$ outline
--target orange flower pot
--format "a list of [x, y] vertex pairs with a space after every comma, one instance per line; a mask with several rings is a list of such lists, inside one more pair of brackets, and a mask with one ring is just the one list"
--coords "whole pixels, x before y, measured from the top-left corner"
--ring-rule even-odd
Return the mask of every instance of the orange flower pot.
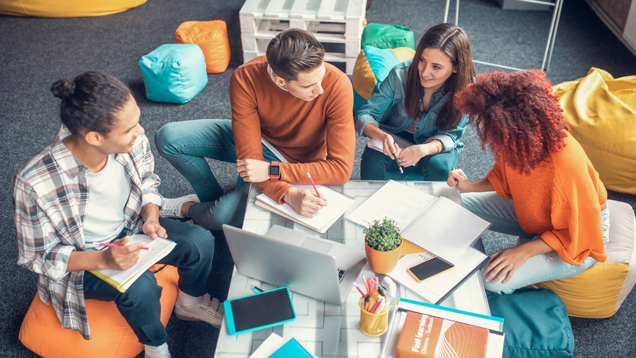
[[392, 271], [395, 268], [400, 257], [402, 243], [395, 249], [391, 251], [379, 251], [374, 249], [370, 247], [366, 244], [366, 236], [365, 239], [365, 251], [368, 262], [372, 271], [378, 274], [385, 274]]

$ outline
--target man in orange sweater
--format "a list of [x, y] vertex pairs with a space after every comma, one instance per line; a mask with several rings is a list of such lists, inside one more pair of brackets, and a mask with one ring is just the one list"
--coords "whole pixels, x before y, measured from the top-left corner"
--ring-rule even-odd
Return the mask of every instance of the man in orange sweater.
[[[346, 75], [333, 66], [324, 62], [325, 49], [311, 33], [297, 29], [290, 29], [280, 33], [269, 43], [266, 54], [242, 65], [234, 71], [230, 84], [232, 120], [200, 120], [169, 123], [160, 128], [155, 137], [159, 153], [167, 159], [191, 182], [196, 194], [174, 199], [168, 199], [161, 213], [164, 216], [191, 217], [194, 222], [212, 230], [221, 230], [221, 224], [242, 225], [250, 182], [254, 183], [268, 196], [280, 203], [289, 203], [299, 214], [310, 217], [328, 203], [310, 191], [296, 189], [290, 183], [309, 184], [308, 172], [317, 184], [344, 184], [349, 180], [354, 162], [355, 138], [353, 115], [353, 94], [350, 82]], [[204, 158], [236, 163], [239, 176], [235, 189], [225, 196]]]

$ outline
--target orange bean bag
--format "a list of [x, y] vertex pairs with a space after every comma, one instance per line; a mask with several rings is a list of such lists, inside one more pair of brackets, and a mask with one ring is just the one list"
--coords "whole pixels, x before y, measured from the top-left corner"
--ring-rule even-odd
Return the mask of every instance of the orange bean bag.
[[220, 73], [225, 71], [228, 66], [230, 59], [230, 48], [227, 33], [227, 27], [225, 22], [221, 20], [216, 20], [212, 21], [190, 21], [182, 23], [175, 32], [175, 43], [197, 44], [202, 50], [205, 56], [206, 68], [207, 73]]
[[[107, 302], [90, 299], [86, 300], [86, 310], [91, 332], [91, 340], [85, 340], [78, 331], [63, 328], [52, 306], [44, 304], [37, 293], [23, 321], [19, 335], [20, 341], [29, 349], [40, 356], [49, 358], [84, 358], [88, 357], [131, 358], [143, 351], [144, 347], [138, 340], [134, 333], [117, 309], [114, 302]], [[161, 321], [166, 326], [173, 309], [178, 291], [178, 273], [176, 268], [172, 266], [167, 266], [155, 275], [157, 283], [163, 288], [161, 298]], [[164, 265], [156, 265], [150, 268], [153, 272]]]
[[2, 0], [0, 3], [0, 14], [16, 16], [51, 17], [55, 18], [76, 17], [85, 17], [102, 16], [122, 12], [139, 6], [147, 2], [147, 0], [58, 0], [53, 1], [49, 0]]

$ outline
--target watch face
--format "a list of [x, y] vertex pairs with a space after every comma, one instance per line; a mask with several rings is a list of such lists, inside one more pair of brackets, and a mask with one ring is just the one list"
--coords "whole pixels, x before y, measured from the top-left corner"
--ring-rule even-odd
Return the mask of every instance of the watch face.
[[278, 176], [279, 174], [279, 166], [276, 166], [270, 165], [269, 174], [273, 176]]

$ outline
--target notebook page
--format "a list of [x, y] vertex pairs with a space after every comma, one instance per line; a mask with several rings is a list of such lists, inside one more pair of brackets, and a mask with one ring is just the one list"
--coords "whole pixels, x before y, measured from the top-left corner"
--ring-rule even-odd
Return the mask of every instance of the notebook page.
[[130, 235], [130, 239], [127, 245], [128, 245], [144, 241], [145, 245], [150, 250], [140, 250], [139, 259], [137, 263], [128, 269], [124, 270], [103, 269], [98, 271], [120, 284], [127, 283], [124, 288], [128, 287], [135, 281], [128, 282], [131, 278], [141, 273], [165, 256], [176, 246], [175, 242], [165, 239], [159, 237], [154, 240], [143, 234]]
[[[292, 220], [302, 223], [315, 230], [320, 231], [326, 230], [326, 226], [333, 223], [338, 218], [352, 205], [355, 199], [326, 187], [321, 185], [316, 186], [321, 196], [327, 199], [328, 205], [317, 212], [312, 219], [296, 213], [294, 209], [287, 203], [279, 204], [275, 201], [264, 194], [258, 194], [257, 200], [274, 209], [273, 212], [279, 211]], [[296, 188], [301, 189], [314, 190], [312, 185], [297, 184], [293, 184]]]
[[381, 220], [385, 218], [395, 220], [398, 226], [401, 230], [405, 229], [431, 205], [436, 199], [436, 197], [413, 188], [404, 185], [392, 180], [390, 180], [380, 189], [370, 197], [350, 214], [346, 218], [364, 227], [370, 226], [374, 220]]

